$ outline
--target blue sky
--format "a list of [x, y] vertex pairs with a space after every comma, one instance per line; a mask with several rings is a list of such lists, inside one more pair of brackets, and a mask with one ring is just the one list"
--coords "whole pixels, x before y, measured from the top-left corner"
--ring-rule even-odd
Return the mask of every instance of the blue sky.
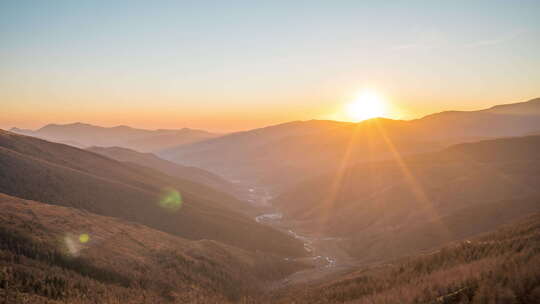
[[0, 128], [14, 125], [34, 127], [49, 121], [64, 122], [79, 120], [103, 124], [132, 124], [147, 127], [175, 127], [192, 126], [217, 130], [240, 129], [295, 119], [329, 118], [360, 89], [367, 87], [379, 90], [394, 107], [389, 116], [395, 118], [411, 118], [446, 109], [473, 109], [504, 102], [520, 101], [540, 94], [540, 1], [145, 1], [3, 1], [0, 5], [0, 103], [5, 110]]

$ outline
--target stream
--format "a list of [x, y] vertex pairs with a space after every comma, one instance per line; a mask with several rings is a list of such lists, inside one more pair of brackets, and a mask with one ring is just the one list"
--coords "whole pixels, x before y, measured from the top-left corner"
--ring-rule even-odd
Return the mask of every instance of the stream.
[[331, 274], [344, 272], [352, 267], [352, 260], [341, 246], [342, 238], [327, 236], [318, 236], [308, 231], [298, 231], [295, 221], [288, 219], [276, 208], [271, 205], [272, 193], [263, 187], [251, 185], [246, 186], [246, 184], [239, 181], [234, 181], [237, 185], [242, 187], [245, 193], [242, 198], [246, 200], [260, 211], [260, 214], [253, 217], [255, 221], [262, 224], [271, 226], [276, 229], [284, 232], [301, 241], [307, 254], [307, 257], [297, 258], [284, 258], [287, 260], [303, 262], [314, 267], [293, 274], [278, 284], [278, 288], [293, 284], [310, 282], [319, 280]]

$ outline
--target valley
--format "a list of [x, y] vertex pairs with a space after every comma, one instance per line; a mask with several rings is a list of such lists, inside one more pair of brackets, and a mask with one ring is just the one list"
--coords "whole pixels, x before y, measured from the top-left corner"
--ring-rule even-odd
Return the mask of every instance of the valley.
[[0, 0], [0, 304], [540, 304], [540, 0], [409, 1], [132, 1]]
[[310, 268], [298, 271], [285, 278], [268, 285], [269, 290], [281, 289], [300, 284], [312, 284], [323, 281], [329, 277], [336, 276], [346, 273], [355, 267], [359, 267], [359, 264], [342, 248], [343, 238], [321, 235], [313, 231], [302, 230], [298, 222], [284, 218], [280, 210], [271, 204], [272, 195], [270, 191], [262, 186], [250, 184], [242, 184], [240, 180], [235, 180], [235, 182], [241, 190], [248, 202], [254, 206], [258, 210], [258, 214], [254, 218], [256, 222], [266, 225], [290, 235], [303, 243], [305, 251], [307, 252], [308, 257], [286, 257], [285, 260], [299, 262], [310, 266]]
[[[404, 303], [459, 303], [492, 296], [485, 292], [486, 284], [498, 283], [497, 292], [527, 299], [534, 299], [540, 282], [535, 271], [527, 272], [525, 264], [537, 265], [540, 201], [540, 153], [540, 136], [528, 132], [540, 124], [540, 116], [522, 112], [540, 107], [540, 98], [525, 103], [488, 109], [488, 113], [442, 113], [414, 122], [375, 119], [356, 124], [324, 121], [294, 122], [226, 135], [151, 153], [124, 147], [90, 147], [86, 149], [0, 130], [0, 241], [0, 288], [0, 298], [16, 299], [18, 303], [96, 303], [240, 303], [244, 304], [327, 303]], [[501, 136], [480, 140], [467, 137], [439, 140], [459, 133], [420, 132], [418, 125], [432, 125], [442, 130], [449, 115], [470, 122], [471, 115], [496, 124]], [[483, 126], [467, 125], [481, 130], [467, 134], [488, 135]], [[508, 278], [519, 278], [525, 286], [507, 284]], [[516, 127], [516, 115], [526, 115], [526, 120]], [[117, 129], [98, 128], [99, 132], [117, 132]], [[64, 142], [72, 132], [59, 133]], [[183, 152], [170, 158], [171, 152]], [[506, 274], [506, 268], [516, 269]]]

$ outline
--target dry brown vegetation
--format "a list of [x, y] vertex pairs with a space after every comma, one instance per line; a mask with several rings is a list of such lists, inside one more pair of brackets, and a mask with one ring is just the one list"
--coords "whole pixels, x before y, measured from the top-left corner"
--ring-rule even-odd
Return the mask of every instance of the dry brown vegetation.
[[[257, 224], [254, 220], [232, 210], [229, 205], [235, 206], [241, 204], [231, 196], [192, 182], [180, 180], [151, 169], [117, 161], [80, 149], [0, 130], [0, 192], [19, 197], [47, 203], [73, 207], [86, 210], [98, 214], [117, 217], [144, 224], [156, 229], [194, 240], [203, 239], [215, 240], [250, 250], [260, 250], [288, 256], [297, 256], [305, 254], [301, 243], [289, 236], [271, 228]], [[163, 189], [166, 187], [177, 189], [181, 194], [183, 203], [179, 211], [173, 212], [159, 207], [159, 202], [164, 196]]]
[[[162, 159], [151, 153], [143, 153], [125, 148], [117, 147], [90, 147], [85, 150], [103, 155], [109, 158], [124, 162], [132, 163], [157, 170], [182, 180], [185, 182], [197, 183], [201, 185], [205, 185], [213, 189], [206, 189], [200, 192], [217, 190], [223, 193], [231, 194], [235, 194], [235, 185], [216, 175], [207, 171], [194, 167], [190, 167], [184, 166]], [[242, 204], [245, 209], [246, 204]], [[240, 206], [233, 206], [237, 208]]]
[[315, 286], [293, 289], [277, 303], [360, 303], [379, 304], [402, 303], [437, 303], [452, 304], [463, 303], [486, 304], [540, 303], [540, 213], [490, 234], [447, 246], [433, 253], [394, 261], [354, 272], [341, 279]]
[[[0, 194], [0, 299], [12, 303], [210, 303], [235, 302], [254, 296], [265, 282], [279, 279], [305, 266], [266, 254], [249, 252], [213, 241], [189, 241], [140, 225], [109, 217], [100, 216], [80, 210], [24, 200]], [[89, 236], [88, 242], [80, 243], [78, 237], [82, 232]], [[75, 243], [70, 245], [68, 239]]]
[[532, 213], [540, 211], [540, 190], [536, 187], [540, 176], [540, 136], [509, 138], [457, 145], [437, 153], [417, 155], [391, 161], [367, 163], [352, 167], [340, 172], [319, 177], [298, 186], [275, 199], [273, 203], [281, 207], [290, 216], [302, 222], [306, 228], [347, 238], [344, 245], [350, 254], [366, 262], [411, 254], [480, 233], [493, 230], [502, 224]]

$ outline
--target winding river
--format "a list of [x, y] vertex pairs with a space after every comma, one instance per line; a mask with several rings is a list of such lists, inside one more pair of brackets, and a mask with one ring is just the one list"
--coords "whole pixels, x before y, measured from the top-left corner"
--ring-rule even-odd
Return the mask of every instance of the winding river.
[[253, 218], [259, 223], [267, 225], [284, 232], [301, 241], [307, 253], [307, 257], [299, 258], [286, 258], [286, 260], [293, 260], [303, 262], [313, 266], [312, 268], [297, 272], [281, 282], [281, 286], [285, 285], [309, 282], [317, 280], [334, 273], [342, 272], [350, 269], [352, 260], [342, 248], [341, 243], [343, 239], [329, 236], [316, 236], [305, 231], [300, 232], [295, 226], [295, 222], [286, 218], [278, 209], [271, 205], [272, 194], [268, 190], [260, 186], [246, 185], [236, 180], [237, 185], [242, 186], [244, 194], [242, 198], [246, 200], [261, 212]]

